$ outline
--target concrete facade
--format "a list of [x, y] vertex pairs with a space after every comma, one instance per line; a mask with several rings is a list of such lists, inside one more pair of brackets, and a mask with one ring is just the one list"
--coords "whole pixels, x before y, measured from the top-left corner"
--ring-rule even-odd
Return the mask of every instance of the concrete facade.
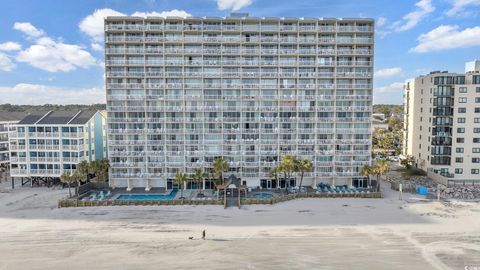
[[[274, 188], [269, 172], [277, 165], [284, 154], [292, 154], [300, 158], [308, 158], [313, 162], [314, 170], [305, 174], [304, 186], [322, 182], [329, 183], [363, 185], [364, 178], [359, 173], [363, 165], [370, 164], [371, 146], [372, 83], [373, 55], [373, 19], [283, 18], [254, 18], [244, 14], [223, 18], [164, 18], [110, 17], [105, 20], [106, 77], [109, 151], [111, 167], [110, 184], [117, 187], [170, 187], [176, 171], [191, 173], [194, 168], [202, 168], [209, 173], [214, 158], [222, 157], [230, 163], [230, 174], [238, 176], [246, 186]], [[291, 182], [298, 180], [296, 174]], [[286, 185], [283, 180], [278, 186]]]
[[404, 155], [412, 155], [415, 159], [415, 165], [424, 170], [428, 170], [446, 177], [450, 183], [480, 183], [480, 66], [477, 60], [476, 70], [465, 73], [432, 72], [427, 75], [418, 77], [413, 80], [407, 81], [405, 87], [405, 118]]

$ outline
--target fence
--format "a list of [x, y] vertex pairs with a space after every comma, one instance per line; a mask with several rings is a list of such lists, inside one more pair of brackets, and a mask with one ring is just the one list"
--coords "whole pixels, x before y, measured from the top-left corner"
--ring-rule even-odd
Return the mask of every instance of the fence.
[[221, 205], [223, 201], [217, 200], [151, 200], [133, 201], [129, 200], [97, 201], [89, 201], [71, 200], [65, 199], [59, 201], [58, 206], [59, 208], [70, 207], [87, 207], [110, 206], [149, 206], [172, 205]]
[[263, 199], [257, 198], [247, 198], [241, 200], [242, 205], [249, 204], [271, 204], [302, 198], [382, 198], [381, 193], [379, 192], [373, 192], [371, 193], [355, 193], [351, 194], [345, 193], [301, 193], [293, 194], [278, 196], [270, 198]]
[[[180, 200], [152, 200], [132, 201], [128, 200], [98, 201], [85, 201], [64, 199], [59, 201], [58, 206], [59, 208], [68, 207], [87, 207], [110, 206], [150, 206], [173, 205], [224, 205], [225, 200], [190, 200], [186, 199]], [[256, 204], [271, 204], [302, 198], [382, 198], [380, 191], [371, 193], [355, 193], [351, 194], [343, 193], [301, 193], [278, 196], [266, 199], [254, 198], [244, 198], [240, 199], [241, 205]]]

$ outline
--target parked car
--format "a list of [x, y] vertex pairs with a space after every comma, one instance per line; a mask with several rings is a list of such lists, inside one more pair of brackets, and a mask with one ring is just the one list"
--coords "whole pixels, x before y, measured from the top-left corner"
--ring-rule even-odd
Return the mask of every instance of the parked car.
[[401, 159], [397, 156], [391, 156], [390, 155], [389, 160], [395, 162], [399, 162], [400, 160]]

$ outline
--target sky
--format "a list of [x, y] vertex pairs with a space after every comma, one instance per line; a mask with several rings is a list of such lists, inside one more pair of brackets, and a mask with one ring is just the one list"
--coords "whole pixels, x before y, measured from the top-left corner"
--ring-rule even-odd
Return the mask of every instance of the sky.
[[232, 12], [244, 12], [256, 17], [322, 17], [337, 18], [366, 17], [375, 19], [374, 104], [403, 104], [403, 83], [408, 79], [436, 70], [447, 70], [453, 72], [464, 72], [465, 62], [480, 59], [480, 0], [400, 0], [396, 1], [372, 0], [215, 0], [90, 0], [75, 1], [55, 0], [1, 0], [0, 10], [6, 11], [0, 18], [0, 103], [23, 104], [88, 104], [105, 102], [103, 42], [103, 20], [104, 16], [119, 15], [194, 16], [198, 17], [211, 16], [226, 17]]

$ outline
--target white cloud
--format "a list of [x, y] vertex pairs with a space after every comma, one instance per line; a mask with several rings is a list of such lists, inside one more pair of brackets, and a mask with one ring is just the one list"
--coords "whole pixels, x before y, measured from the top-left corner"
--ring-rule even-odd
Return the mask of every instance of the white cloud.
[[465, 10], [465, 7], [470, 6], [479, 6], [480, 4], [480, 0], [452, 0], [452, 8], [450, 9], [446, 12], [444, 13], [448, 16], [454, 16], [462, 14], [468, 14], [469, 12]]
[[14, 25], [14, 29], [17, 30], [18, 30], [24, 33], [30, 38], [36, 38], [40, 37], [44, 35], [44, 31], [38, 29], [28, 22], [15, 22]]
[[42, 105], [40, 104], [84, 104], [105, 103], [105, 91], [103, 87], [83, 88], [77, 89], [51, 86], [25, 83], [21, 83], [11, 87], [0, 87], [0, 104], [6, 103], [15, 104]]
[[10, 42], [1, 43], [0, 46], [0, 51], [14, 51], [19, 50], [21, 49], [21, 45], [19, 43], [8, 41]]
[[401, 74], [402, 70], [400, 67], [391, 67], [393, 68], [388, 68], [377, 70], [375, 73], [375, 77], [380, 77], [382, 78], [394, 76]]
[[103, 46], [101, 44], [97, 43], [91, 43], [91, 46], [92, 50], [97, 51], [103, 51]]
[[387, 22], [387, 18], [385, 17], [379, 17], [377, 20], [376, 26], [377, 25], [379, 27], [383, 26]]
[[457, 48], [464, 48], [478, 46], [480, 45], [480, 26], [470, 28], [466, 28], [462, 30], [459, 29], [459, 26], [455, 25], [441, 25], [427, 33], [421, 34], [418, 38], [419, 44], [415, 47], [409, 50], [412, 52], [422, 53], [435, 51], [439, 51]]
[[14, 69], [16, 65], [5, 55], [0, 53], [0, 70], [5, 71], [10, 71]]
[[[35, 44], [19, 52], [16, 58], [17, 61], [26, 63], [34, 67], [51, 72], [61, 71], [66, 72], [73, 70], [79, 67], [82, 68], [87, 68], [97, 64], [97, 60], [88, 52], [78, 45], [64, 43], [61, 41], [56, 41], [49, 37], [45, 36], [45, 33], [41, 30], [39, 30], [29, 23], [23, 23], [30, 25], [31, 29], [35, 29], [39, 33], [43, 33], [35, 40]], [[29, 34], [30, 38], [36, 35]], [[25, 32], [23, 29], [19, 31]]]
[[132, 14], [132, 16], [145, 17], [149, 16], [154, 17], [178, 17], [185, 18], [193, 16], [187, 12], [183, 10], [179, 10], [175, 9], [170, 11], [156, 12], [138, 12], [138, 11]]
[[[30, 29], [27, 34], [30, 38], [37, 37], [34, 42], [34, 44], [19, 52], [16, 57], [16, 61], [26, 63], [36, 68], [51, 72], [56, 72], [60, 71], [67, 72], [79, 68], [86, 68], [98, 64], [97, 60], [87, 51], [81, 46], [73, 44], [67, 44], [60, 40], [57, 41], [47, 36], [43, 30], [39, 30], [29, 23], [22, 23], [30, 26], [21, 28], [13, 26], [14, 28], [26, 33], [25, 29]], [[41, 35], [33, 34], [34, 32], [41, 33]], [[14, 25], [18, 26], [17, 23]]]
[[80, 30], [89, 36], [95, 41], [99, 42], [103, 40], [104, 30], [104, 19], [109, 16], [125, 16], [125, 14], [119, 12], [111, 9], [106, 8], [104, 9], [99, 9], [94, 11], [94, 13], [89, 15], [82, 20], [79, 25]]
[[390, 85], [376, 88], [374, 88], [374, 92], [379, 93], [390, 93], [394, 92], [403, 91], [404, 83], [400, 82], [395, 82], [391, 84]]
[[402, 20], [397, 21], [393, 23], [391, 27], [398, 32], [409, 30], [415, 26], [429, 14], [433, 12], [435, 8], [432, 4], [432, 0], [420, 0], [415, 4], [416, 8], [415, 10], [403, 16]]
[[233, 9], [231, 10], [234, 11], [235, 11], [252, 4], [253, 0], [217, 0], [217, 6], [219, 10]]

